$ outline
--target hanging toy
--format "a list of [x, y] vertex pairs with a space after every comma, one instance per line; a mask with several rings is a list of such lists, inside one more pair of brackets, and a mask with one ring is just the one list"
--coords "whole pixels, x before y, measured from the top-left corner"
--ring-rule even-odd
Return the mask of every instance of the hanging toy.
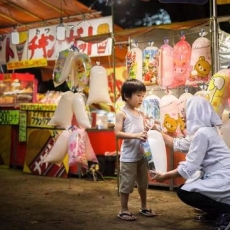
[[131, 48], [128, 52], [126, 56], [126, 67], [129, 79], [137, 79], [142, 81], [142, 51], [141, 49], [137, 47], [137, 43], [133, 44], [136, 47]]
[[174, 45], [173, 50], [174, 69], [173, 76], [173, 84], [172, 82], [173, 87], [179, 86], [181, 85], [185, 85], [186, 80], [189, 78], [190, 70], [191, 49], [191, 48], [190, 44], [186, 41], [185, 40], [185, 36], [183, 33], [179, 42]]
[[168, 87], [172, 85], [173, 79], [173, 73], [174, 69], [173, 62], [173, 48], [168, 44], [170, 39], [166, 38], [164, 40], [164, 45], [162, 45], [159, 49], [159, 65], [158, 69], [159, 79], [160, 79], [159, 84], [163, 87]]
[[196, 85], [199, 83], [206, 83], [210, 80], [211, 74], [211, 44], [210, 40], [204, 37], [207, 33], [205, 33], [203, 29], [200, 33], [200, 37], [195, 40], [192, 45], [192, 49], [190, 65], [191, 67], [190, 75], [187, 81], [186, 80], [186, 85]]
[[144, 49], [142, 58], [143, 56], [142, 73], [142, 81], [143, 81], [145, 85], [154, 85], [158, 84], [158, 48], [155, 46], [152, 45], [154, 44], [153, 42], [149, 42], [149, 46]]
[[84, 53], [80, 52], [75, 52], [74, 63], [74, 84], [77, 88], [77, 91], [83, 91], [85, 87], [89, 85], [90, 71], [90, 70], [92, 66], [91, 61], [88, 55]]

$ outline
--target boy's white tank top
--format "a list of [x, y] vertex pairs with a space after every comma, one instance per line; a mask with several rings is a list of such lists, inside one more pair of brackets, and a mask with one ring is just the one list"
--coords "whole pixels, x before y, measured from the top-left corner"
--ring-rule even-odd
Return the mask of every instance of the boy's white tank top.
[[[121, 150], [120, 161], [123, 162], [134, 162], [138, 161], [143, 158], [143, 154], [140, 149], [140, 140], [136, 139], [124, 139], [122, 143]], [[126, 115], [123, 126], [123, 131], [126, 133], [136, 133], [143, 132], [144, 130], [144, 119], [140, 111], [138, 116], [135, 116], [129, 113], [129, 111], [123, 108], [124, 109], [121, 109]]]

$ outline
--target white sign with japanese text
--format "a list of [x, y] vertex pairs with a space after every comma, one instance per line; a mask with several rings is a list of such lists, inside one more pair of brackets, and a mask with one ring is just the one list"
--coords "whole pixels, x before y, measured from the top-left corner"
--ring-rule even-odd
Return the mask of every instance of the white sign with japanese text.
[[103, 41], [91, 42], [83, 42], [80, 38], [86, 37], [90, 37], [95, 35], [106, 34], [112, 33], [113, 26], [112, 25], [112, 16], [95, 19], [82, 21], [72, 22], [68, 25], [65, 24], [66, 28], [66, 39], [62, 41], [56, 40], [56, 29], [57, 25], [52, 26], [48, 26], [29, 30], [27, 39], [17, 45], [12, 44], [10, 34], [4, 34], [0, 35], [0, 64], [4, 64], [10, 62], [34, 59], [45, 58], [48, 60], [56, 60], [59, 52], [63, 50], [68, 49], [74, 47], [80, 51], [78, 52], [83, 52], [87, 54], [91, 57], [100, 56], [107, 56], [111, 55], [112, 51], [112, 38], [108, 38]]

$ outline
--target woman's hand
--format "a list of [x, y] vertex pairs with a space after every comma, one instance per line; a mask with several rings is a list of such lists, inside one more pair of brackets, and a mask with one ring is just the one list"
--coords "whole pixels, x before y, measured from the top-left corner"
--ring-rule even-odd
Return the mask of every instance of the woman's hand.
[[153, 126], [152, 125], [151, 130], [155, 130], [159, 132], [163, 131], [162, 130], [161, 127], [161, 123], [160, 122], [155, 120]]
[[169, 178], [166, 178], [166, 173], [157, 172], [157, 171], [150, 170], [149, 172], [151, 177], [151, 180], [156, 180], [158, 182], [163, 182]]

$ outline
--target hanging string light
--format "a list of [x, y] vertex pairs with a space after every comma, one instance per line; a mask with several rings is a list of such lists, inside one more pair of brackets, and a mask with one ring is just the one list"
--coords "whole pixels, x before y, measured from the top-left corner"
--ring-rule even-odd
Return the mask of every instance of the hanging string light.
[[62, 0], [61, 1], [61, 7], [60, 5], [61, 13], [60, 22], [58, 26], [56, 28], [56, 36], [57, 40], [61, 40], [61, 41], [65, 40], [66, 36], [66, 29], [63, 23], [62, 12], [63, 12], [62, 1]]
[[20, 42], [19, 36], [19, 32], [18, 32], [16, 27], [14, 27], [13, 31], [11, 33], [11, 40], [12, 44], [19, 44]]
[[60, 22], [56, 29], [56, 36], [57, 40], [62, 40], [60, 41], [65, 40], [66, 36], [66, 29], [63, 23], [63, 19], [61, 18], [60, 17]]

